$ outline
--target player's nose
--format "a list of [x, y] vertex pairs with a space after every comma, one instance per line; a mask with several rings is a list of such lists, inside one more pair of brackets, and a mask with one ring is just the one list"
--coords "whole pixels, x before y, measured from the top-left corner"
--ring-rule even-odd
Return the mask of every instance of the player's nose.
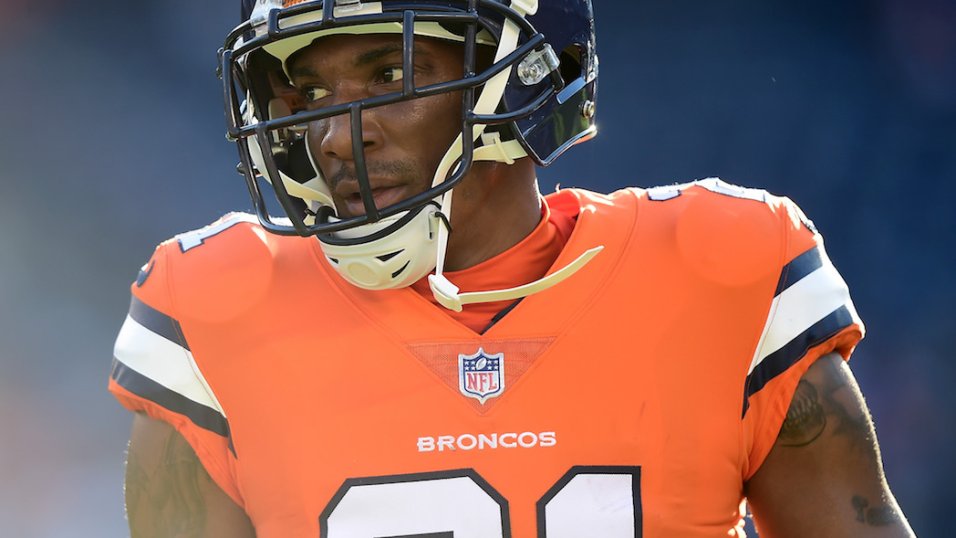
[[[363, 111], [356, 106], [352, 106], [348, 112], [330, 117], [320, 121], [318, 127], [319, 136], [318, 143], [319, 153], [326, 157], [344, 161], [354, 161], [356, 157], [356, 151], [362, 151], [367, 154], [382, 145], [383, 139], [380, 129], [376, 128], [370, 111]], [[352, 141], [358, 137], [361, 141], [358, 146]]]

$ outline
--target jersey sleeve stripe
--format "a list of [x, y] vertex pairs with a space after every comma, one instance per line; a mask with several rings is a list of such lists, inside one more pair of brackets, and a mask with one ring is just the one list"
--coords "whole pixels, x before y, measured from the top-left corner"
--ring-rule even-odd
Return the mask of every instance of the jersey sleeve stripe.
[[778, 296], [789, 287], [818, 269], [824, 265], [819, 248], [813, 248], [798, 256], [785, 266], [781, 273], [777, 288], [774, 295]]
[[[123, 378], [135, 384], [128, 388], [120, 379], [116, 379], [119, 384], [131, 392], [165, 407], [171, 402], [178, 406], [174, 411], [192, 418], [196, 417], [196, 424], [203, 427], [226, 420], [226, 415], [198, 367], [192, 354], [189, 350], [144, 326], [130, 315], [123, 325], [117, 338], [114, 350], [114, 374], [124, 374], [130, 371], [137, 375], [128, 374]], [[220, 417], [212, 421], [204, 418], [210, 411]], [[149, 380], [151, 384], [139, 382], [140, 378]], [[188, 413], [184, 411], [187, 406], [195, 411]], [[229, 431], [218, 428], [215, 432]]]
[[228, 423], [224, 416], [216, 410], [196, 402], [158, 383], [136, 371], [117, 359], [114, 359], [111, 376], [118, 384], [131, 393], [157, 404], [170, 411], [187, 417], [196, 425], [224, 437], [229, 437], [230, 433]]
[[831, 338], [855, 322], [855, 315], [852, 310], [846, 306], [841, 306], [797, 336], [784, 346], [768, 356], [748, 375], [745, 384], [745, 390], [742, 415], [746, 415], [749, 404], [749, 398], [761, 389], [774, 378], [788, 369], [797, 362], [812, 348]]
[[129, 312], [129, 316], [138, 323], [150, 331], [180, 346], [186, 350], [190, 349], [187, 343], [180, 325], [177, 320], [153, 308], [133, 295], [131, 301]]
[[745, 415], [748, 405], [748, 399], [775, 377], [797, 362], [813, 347], [825, 341], [851, 325], [858, 324], [862, 326], [851, 300], [847, 286], [820, 245], [797, 257], [783, 268], [777, 287], [777, 294], [772, 301], [767, 321], [748, 371], [745, 386], [743, 407]]
[[790, 284], [778, 295], [772, 301], [767, 321], [747, 374], [752, 373], [765, 358], [781, 348], [808, 329], [813, 324], [822, 319], [840, 307], [845, 305], [852, 309], [848, 288], [842, 278], [823, 253], [820, 257], [822, 263], [818, 268], [797, 281]]

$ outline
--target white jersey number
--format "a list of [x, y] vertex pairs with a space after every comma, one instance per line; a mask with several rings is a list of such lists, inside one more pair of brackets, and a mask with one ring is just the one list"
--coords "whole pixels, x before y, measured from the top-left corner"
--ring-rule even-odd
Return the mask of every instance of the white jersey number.
[[684, 184], [655, 187], [647, 190], [648, 198], [653, 201], [665, 201], [679, 197], [685, 189], [695, 186], [699, 186], [712, 192], [736, 198], [747, 199], [767, 203], [770, 197], [769, 193], [765, 190], [742, 187], [725, 182], [716, 177], [712, 177]]
[[[512, 534], [507, 500], [472, 469], [453, 471], [346, 480], [320, 516], [321, 537], [328, 538], [510, 538]], [[582, 467], [572, 467], [537, 503], [538, 537], [543, 538], [639, 538], [643, 535], [639, 467]]]
[[240, 223], [257, 223], [258, 221], [255, 216], [242, 213], [232, 213], [223, 217], [217, 221], [209, 225], [199, 229], [183, 233], [176, 236], [180, 246], [181, 251], [184, 253], [194, 248], [204, 244], [205, 240], [218, 234]]

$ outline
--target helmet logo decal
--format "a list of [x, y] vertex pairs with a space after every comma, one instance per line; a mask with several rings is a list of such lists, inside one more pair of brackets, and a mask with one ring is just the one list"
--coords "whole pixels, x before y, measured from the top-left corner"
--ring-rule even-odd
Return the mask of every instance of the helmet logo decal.
[[498, 396], [503, 392], [505, 380], [504, 373], [504, 353], [488, 354], [480, 347], [474, 355], [459, 354], [458, 360], [459, 366], [459, 389], [462, 394], [468, 397], [477, 399], [482, 405], [490, 398]]

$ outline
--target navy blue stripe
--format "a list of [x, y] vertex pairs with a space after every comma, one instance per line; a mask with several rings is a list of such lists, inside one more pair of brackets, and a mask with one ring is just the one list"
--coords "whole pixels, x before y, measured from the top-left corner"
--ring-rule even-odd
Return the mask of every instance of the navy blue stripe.
[[813, 347], [819, 345], [854, 323], [853, 317], [845, 305], [838, 308], [797, 336], [781, 348], [767, 356], [751, 373], [746, 379], [742, 415], [745, 415], [749, 406], [749, 398], [760, 390], [774, 378], [784, 372], [797, 362]]
[[814, 247], [796, 257], [783, 268], [774, 296], [777, 296], [792, 285], [822, 266], [823, 262], [821, 253], [819, 247]]
[[214, 409], [196, 402], [159, 384], [129, 367], [117, 359], [114, 358], [111, 376], [118, 384], [130, 392], [140, 397], [153, 402], [171, 411], [187, 417], [198, 426], [224, 437], [228, 437], [230, 433], [228, 422], [223, 415]]
[[151, 307], [133, 295], [130, 303], [129, 315], [136, 321], [151, 331], [188, 350], [190, 349], [183, 334], [182, 329], [178, 321], [171, 317]]

